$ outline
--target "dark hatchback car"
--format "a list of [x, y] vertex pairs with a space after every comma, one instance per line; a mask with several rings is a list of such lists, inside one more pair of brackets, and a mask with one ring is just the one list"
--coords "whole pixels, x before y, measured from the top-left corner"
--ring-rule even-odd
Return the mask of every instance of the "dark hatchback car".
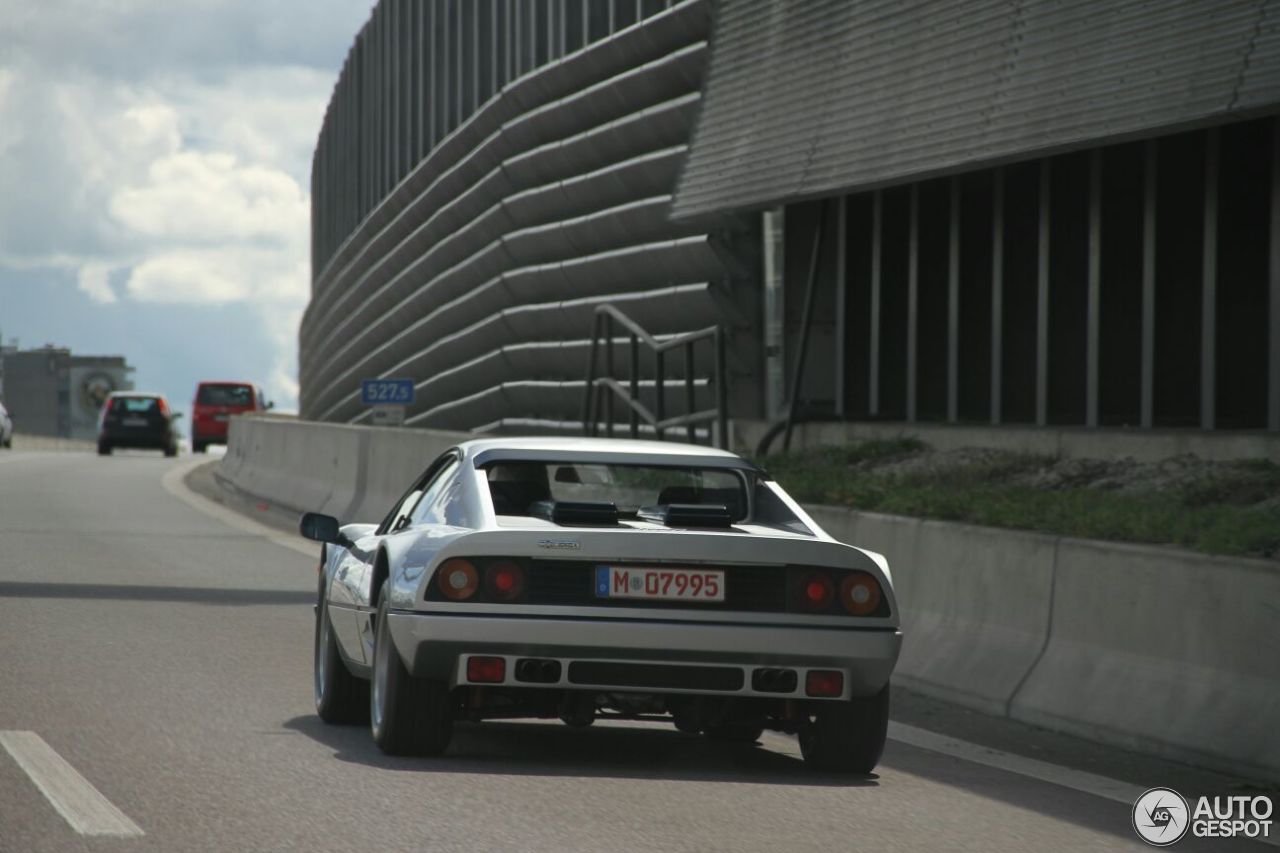
[[99, 455], [108, 455], [116, 448], [146, 448], [162, 450], [166, 456], [176, 456], [178, 449], [178, 435], [174, 427], [175, 415], [163, 395], [139, 392], [113, 392], [104, 403], [100, 414], [97, 451]]

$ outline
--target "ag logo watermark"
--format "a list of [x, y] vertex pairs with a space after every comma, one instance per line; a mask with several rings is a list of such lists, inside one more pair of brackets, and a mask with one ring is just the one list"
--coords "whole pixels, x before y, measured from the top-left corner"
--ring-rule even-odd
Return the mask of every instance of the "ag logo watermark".
[[1167, 788], [1152, 788], [1142, 794], [1134, 804], [1132, 819], [1134, 829], [1143, 840], [1155, 846], [1168, 846], [1180, 840], [1186, 833], [1190, 824], [1190, 816], [1187, 802], [1179, 793]]
[[1158, 787], [1147, 790], [1135, 802], [1132, 813], [1132, 825], [1139, 837], [1153, 846], [1169, 846], [1183, 838], [1189, 832], [1197, 838], [1229, 838], [1240, 836], [1256, 839], [1270, 837], [1273, 804], [1268, 796], [1230, 796], [1200, 797], [1193, 805], [1171, 788]]

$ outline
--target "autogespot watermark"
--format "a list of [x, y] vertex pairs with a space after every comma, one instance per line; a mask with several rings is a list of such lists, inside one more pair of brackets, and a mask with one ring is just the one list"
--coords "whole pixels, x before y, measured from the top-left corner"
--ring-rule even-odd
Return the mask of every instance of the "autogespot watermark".
[[1231, 796], [1199, 797], [1193, 806], [1177, 792], [1169, 788], [1158, 787], [1147, 790], [1135, 802], [1132, 813], [1132, 824], [1139, 837], [1153, 846], [1169, 846], [1183, 838], [1189, 832], [1197, 838], [1230, 838], [1241, 836], [1257, 839], [1271, 837], [1273, 803], [1268, 796], [1235, 795]]

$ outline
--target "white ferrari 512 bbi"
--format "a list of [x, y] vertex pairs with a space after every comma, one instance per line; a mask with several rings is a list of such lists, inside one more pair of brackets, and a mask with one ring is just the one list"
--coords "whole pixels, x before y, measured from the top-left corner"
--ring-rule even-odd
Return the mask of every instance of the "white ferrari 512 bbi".
[[763, 470], [736, 455], [700, 446], [612, 439], [513, 438], [466, 441], [432, 462], [379, 524], [341, 524], [332, 517], [309, 512], [300, 519], [301, 534], [322, 544], [314, 655], [315, 704], [320, 718], [333, 724], [369, 720], [376, 745], [390, 754], [439, 754], [448, 747], [455, 721], [522, 717], [557, 718], [574, 727], [599, 719], [667, 720], [683, 731], [750, 744], [767, 728], [797, 734], [805, 761], [822, 769], [867, 773], [878, 763], [886, 736], [890, 679], [900, 648], [899, 615], [887, 563], [880, 555], [833, 541]]

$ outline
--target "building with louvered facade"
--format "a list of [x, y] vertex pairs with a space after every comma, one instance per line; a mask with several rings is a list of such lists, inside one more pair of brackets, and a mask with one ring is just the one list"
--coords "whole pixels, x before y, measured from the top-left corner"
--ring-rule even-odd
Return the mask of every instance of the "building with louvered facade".
[[299, 332], [301, 415], [322, 421], [364, 422], [360, 380], [408, 376], [417, 386], [407, 425], [473, 431], [578, 432], [599, 423], [722, 440], [723, 420], [767, 422], [785, 413], [825, 420], [1280, 430], [1280, 2], [873, 2], [834, 0], [381, 0], [350, 50], [326, 114], [312, 165], [312, 297]]

